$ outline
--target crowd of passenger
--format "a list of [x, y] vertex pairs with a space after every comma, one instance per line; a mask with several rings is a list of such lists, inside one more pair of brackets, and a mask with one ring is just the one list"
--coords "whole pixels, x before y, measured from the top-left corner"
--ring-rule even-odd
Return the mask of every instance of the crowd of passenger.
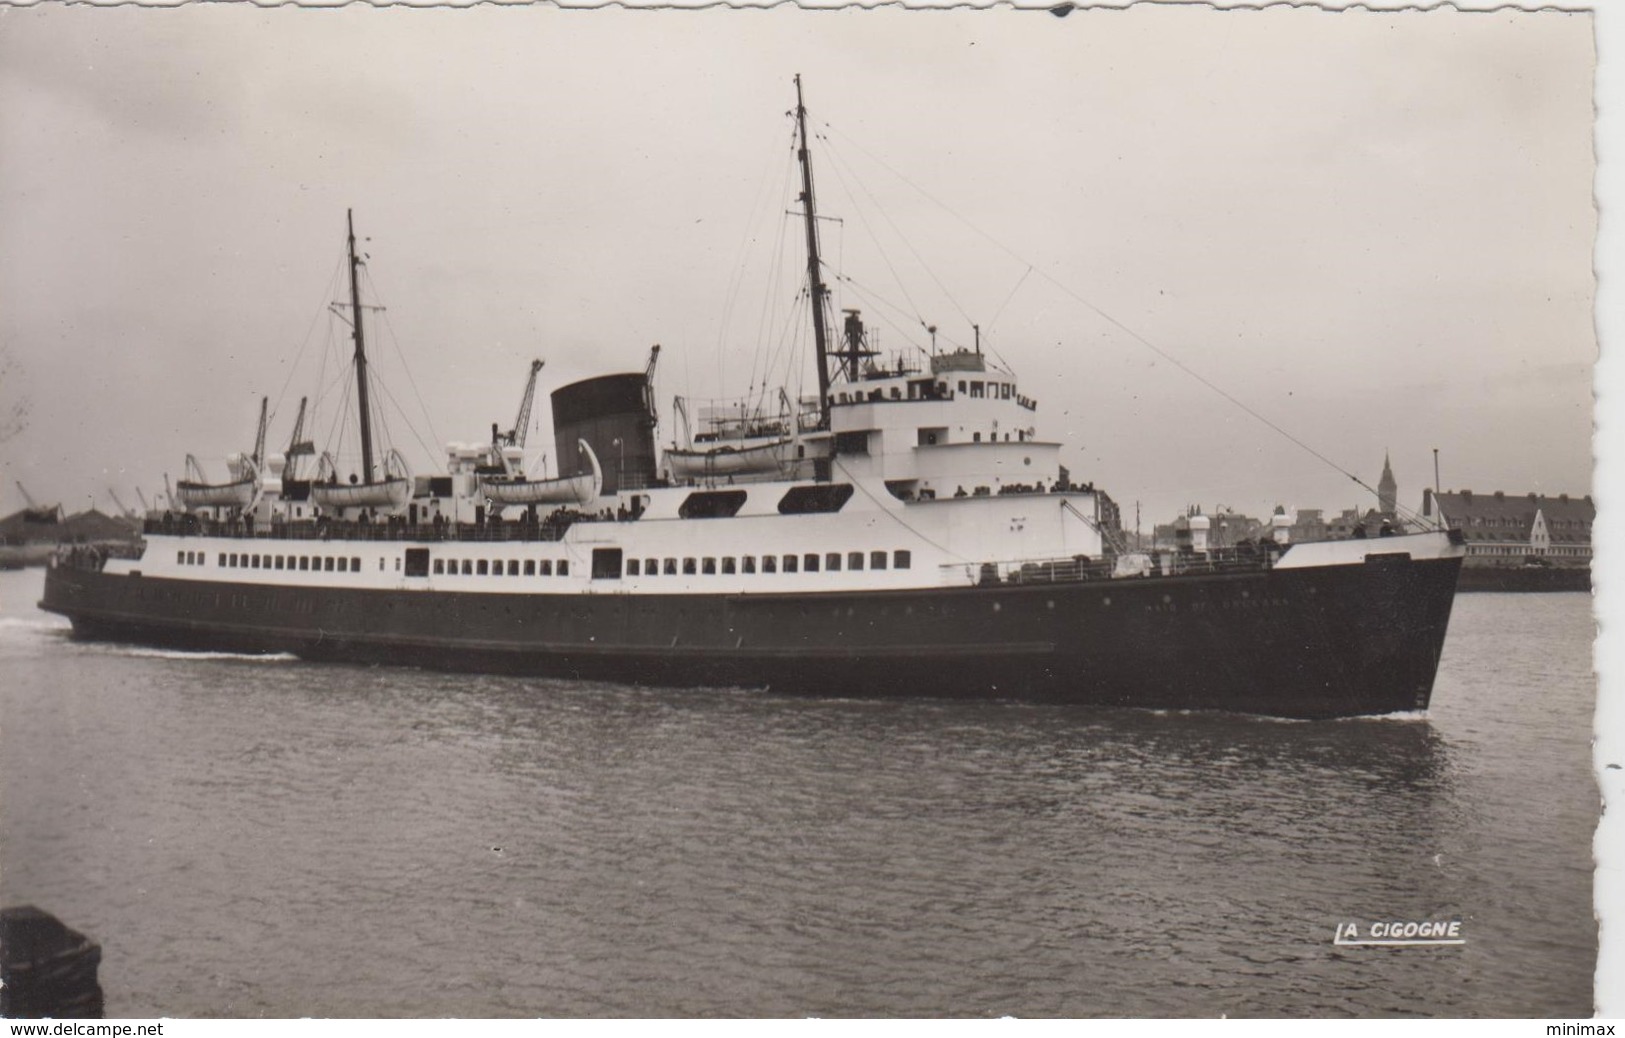
[[250, 512], [221, 521], [188, 513], [169, 513], [145, 520], [144, 532], [154, 534], [325, 540], [433, 540], [437, 541], [558, 540], [573, 524], [587, 522], [626, 522], [638, 519], [641, 511], [623, 505], [593, 510], [562, 506], [542, 515], [533, 505], [507, 519], [479, 509], [472, 522], [456, 523], [439, 513], [413, 521], [407, 516], [381, 514], [364, 508], [351, 520], [322, 515], [308, 520], [275, 519], [258, 525]]
[[962, 484], [954, 492], [954, 498], [997, 496], [1075, 492], [1093, 492], [1095, 488], [1092, 482], [1077, 484], [1068, 479], [1057, 479], [1047, 486], [1042, 482], [1001, 484], [996, 490], [984, 485], [978, 485], [968, 492]]

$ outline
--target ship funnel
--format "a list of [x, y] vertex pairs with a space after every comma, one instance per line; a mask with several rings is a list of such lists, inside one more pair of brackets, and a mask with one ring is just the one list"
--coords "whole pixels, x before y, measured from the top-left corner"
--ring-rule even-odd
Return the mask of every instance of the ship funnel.
[[554, 391], [551, 395], [556, 453], [561, 478], [584, 474], [592, 469], [579, 444], [585, 441], [602, 464], [602, 494], [613, 494], [622, 489], [641, 489], [656, 481], [655, 423], [646, 390], [648, 384], [643, 372], [601, 376], [578, 382]]

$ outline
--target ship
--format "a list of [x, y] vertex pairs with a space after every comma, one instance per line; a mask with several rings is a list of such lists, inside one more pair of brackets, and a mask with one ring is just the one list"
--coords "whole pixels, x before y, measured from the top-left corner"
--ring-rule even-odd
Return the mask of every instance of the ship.
[[[282, 479], [285, 458], [272, 454], [250, 504], [206, 502], [147, 520], [141, 550], [127, 558], [64, 552], [49, 567], [41, 607], [70, 619], [74, 637], [223, 652], [292, 654], [305, 660], [548, 676], [672, 687], [728, 687], [817, 696], [1019, 700], [1112, 707], [1234, 712], [1313, 719], [1426, 711], [1429, 705], [1465, 548], [1459, 531], [1432, 529], [1362, 540], [1294, 544], [1281, 523], [1256, 542], [1218, 548], [1199, 531], [1176, 552], [1133, 550], [1112, 497], [1061, 466], [1061, 444], [1039, 435], [1036, 401], [1013, 373], [974, 346], [932, 351], [922, 362], [881, 362], [859, 310], [846, 310], [837, 336], [823, 267], [800, 77], [794, 116], [818, 396], [715, 421], [662, 454], [655, 442], [654, 368], [594, 376], [551, 392], [556, 477], [528, 481], [508, 438], [448, 446], [446, 474], [418, 478], [376, 463], [365, 388], [356, 393], [363, 452], [361, 471], [342, 484], [329, 464], [313, 483]], [[367, 382], [353, 219], [348, 230], [356, 385]], [[537, 364], [520, 415], [528, 415]]]

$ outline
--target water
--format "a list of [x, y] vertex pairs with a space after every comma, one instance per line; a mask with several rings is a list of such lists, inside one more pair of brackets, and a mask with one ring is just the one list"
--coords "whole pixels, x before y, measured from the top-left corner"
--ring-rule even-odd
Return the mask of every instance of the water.
[[[100, 941], [109, 1016], [1531, 1016], [1589, 1015], [1595, 954], [1590, 848], [1599, 802], [1590, 764], [1590, 599], [1583, 595], [1466, 595], [1458, 599], [1430, 717], [1307, 723], [1206, 715], [992, 704], [789, 699], [742, 691], [672, 691], [184, 654], [70, 642], [63, 623], [35, 610], [42, 573], [0, 573], [0, 902], [38, 904]], [[1468, 944], [1451, 948], [1333, 948], [1339, 921], [1461, 918]]]

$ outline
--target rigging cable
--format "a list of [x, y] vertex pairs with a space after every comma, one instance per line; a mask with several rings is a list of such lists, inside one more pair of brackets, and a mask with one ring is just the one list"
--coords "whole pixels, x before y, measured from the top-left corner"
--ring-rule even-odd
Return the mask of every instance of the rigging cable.
[[[317, 308], [294, 359], [289, 366], [288, 373], [277, 396], [276, 401], [271, 410], [271, 418], [274, 419], [280, 408], [292, 379], [306, 350], [309, 346], [313, 335], [327, 308], [323, 306]], [[342, 271], [343, 259], [341, 255], [323, 291], [323, 299], [330, 299], [335, 291], [335, 285]]]
[[[829, 167], [835, 174], [835, 179], [846, 192], [847, 197], [851, 202], [860, 222], [889, 271], [922, 328], [929, 327], [918, 306], [909, 294], [906, 284], [899, 274], [884, 246], [870, 224], [864, 209], [856, 204], [856, 197], [847, 183], [839, 162], [831, 162]], [[819, 134], [819, 139], [828, 142], [828, 138]], [[837, 155], [831, 148], [828, 153], [833, 157]], [[876, 209], [881, 208], [876, 201]]]
[[960, 563], [970, 564], [973, 560], [932, 539], [911, 524], [907, 520], [887, 506], [869, 490], [862, 480], [852, 474], [841, 461], [839, 454], [831, 454], [832, 464], [843, 473], [853, 486], [872, 502], [879, 506], [880, 511], [924, 542], [947, 556], [951, 556]]
[[[387, 309], [380, 305], [377, 309], [383, 316], [382, 321], [390, 343], [411, 387], [432, 439], [440, 441], [427, 408], [422, 399], [389, 318]], [[390, 400], [394, 403], [415, 439], [422, 445], [423, 440], [407, 416], [405, 411], [391, 395]], [[374, 299], [382, 299], [370, 274], [370, 269], [364, 268], [368, 286], [371, 290]], [[435, 453], [429, 449], [428, 456], [431, 466], [435, 459]], [[381, 378], [376, 379], [376, 384], [387, 393]]]
[[987, 233], [843, 133], [843, 138], [937, 206], [1016, 260], [1026, 265], [1054, 287], [1178, 369], [1303, 450], [1374, 495], [1378, 492], [1363, 480], [1197, 372], [1054, 277]]
[[[954, 308], [958, 311], [967, 324], [975, 324], [975, 322], [937, 276], [935, 272], [891, 218], [887, 210], [857, 176], [854, 169], [852, 177], [864, 194], [875, 206], [882, 218], [913, 255], [919, 264]], [[846, 181], [839, 168], [847, 163], [845, 156], [831, 145], [826, 152], [834, 160], [831, 166], [837, 170], [837, 176], [845, 185]], [[819, 139], [830, 145], [828, 136], [820, 134]], [[925, 326], [923, 318], [921, 324]]]

